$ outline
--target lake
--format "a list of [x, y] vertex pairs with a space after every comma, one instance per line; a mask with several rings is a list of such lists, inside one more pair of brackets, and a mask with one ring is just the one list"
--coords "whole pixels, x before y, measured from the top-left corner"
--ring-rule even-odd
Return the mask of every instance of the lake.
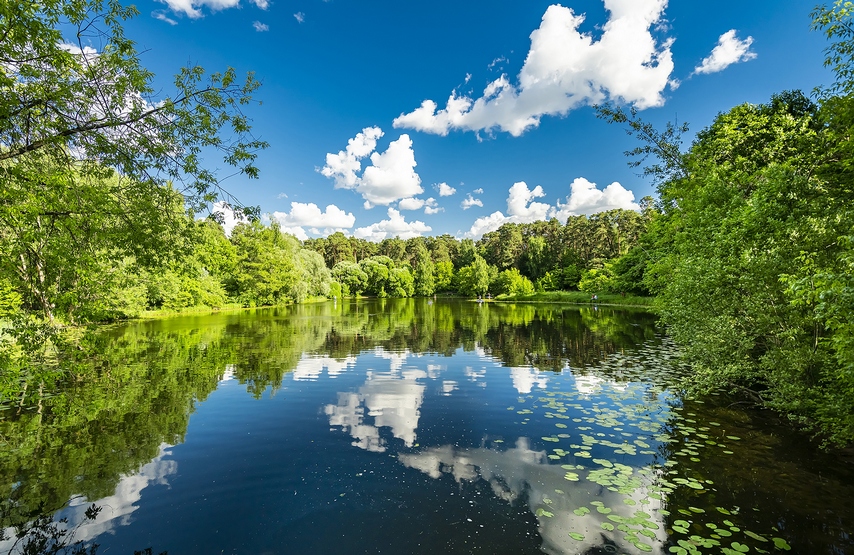
[[[683, 400], [677, 386], [684, 373], [676, 349], [648, 312], [618, 308], [410, 299], [349, 301], [187, 316], [106, 327], [91, 340], [103, 356], [80, 367], [63, 391], [48, 394], [34, 407], [5, 406], [0, 414], [1, 529], [46, 513], [67, 520], [77, 539], [100, 544], [99, 555], [128, 554], [147, 548], [171, 554], [448, 554], [763, 553], [854, 554], [854, 469], [764, 411], [749, 410], [725, 395]], [[93, 503], [101, 508], [95, 520], [84, 521], [84, 511]], [[0, 553], [8, 553], [13, 541], [0, 542]]]

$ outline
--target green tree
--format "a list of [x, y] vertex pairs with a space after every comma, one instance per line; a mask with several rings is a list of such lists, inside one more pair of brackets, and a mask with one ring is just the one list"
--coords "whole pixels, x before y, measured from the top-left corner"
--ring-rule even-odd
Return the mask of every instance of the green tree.
[[435, 285], [435, 291], [445, 291], [449, 290], [454, 279], [454, 268], [453, 264], [450, 260], [437, 262], [434, 267], [435, 271], [434, 283]]
[[393, 260], [386, 256], [378, 255], [363, 260], [358, 264], [366, 276], [366, 279], [364, 291], [369, 294], [384, 297], [388, 296], [389, 280], [392, 271], [395, 267]]
[[461, 294], [469, 296], [484, 295], [489, 290], [490, 282], [489, 269], [488, 265], [484, 259], [478, 255], [475, 255], [474, 260], [471, 264], [460, 269], [457, 275], [457, 289]]
[[518, 269], [513, 268], [499, 273], [496, 282], [496, 292], [499, 294], [511, 295], [511, 296], [532, 294], [534, 291], [534, 287], [532, 283], [526, 276], [522, 275]]
[[606, 292], [610, 292], [614, 291], [615, 285], [615, 279], [613, 273], [611, 264], [606, 263], [602, 268], [597, 268], [586, 270], [582, 273], [581, 279], [578, 285], [579, 290], [591, 293]]
[[39, 311], [51, 323], [58, 312], [66, 321], [101, 312], [87, 307], [100, 302], [113, 284], [112, 270], [130, 256], [141, 266], [152, 267], [162, 260], [179, 256], [187, 241], [175, 238], [188, 232], [184, 206], [197, 210], [222, 197], [241, 210], [220, 186], [216, 172], [207, 170], [201, 154], [219, 151], [225, 164], [250, 177], [257, 177], [256, 152], [267, 144], [252, 137], [248, 116], [243, 112], [258, 84], [250, 74], [242, 84], [232, 69], [207, 76], [200, 66], [181, 68], [169, 93], [156, 97], [152, 74], [142, 66], [133, 42], [124, 35], [123, 22], [137, 14], [136, 8], [101, 0], [48, 0], [44, 2], [4, 3], [0, 15], [0, 145], [0, 241], [5, 255], [0, 271], [23, 296], [24, 309]]
[[428, 255], [415, 262], [414, 274], [415, 284], [415, 294], [419, 296], [428, 296], [433, 295], [437, 288], [435, 279], [436, 267]]
[[295, 260], [300, 247], [298, 241], [292, 236], [283, 234], [275, 221], [268, 227], [256, 221], [248, 224], [240, 223], [232, 231], [231, 240], [235, 247], [238, 261], [235, 282], [236, 290], [231, 293], [245, 306], [263, 306], [279, 304], [302, 294], [293, 290], [300, 277]]
[[344, 295], [358, 295], [366, 289], [368, 276], [358, 263], [343, 261], [335, 265], [332, 271], [332, 276], [335, 281], [341, 284], [344, 289]]
[[332, 278], [330, 270], [326, 266], [323, 257], [317, 252], [307, 249], [300, 249], [297, 254], [295, 262], [299, 276], [294, 286], [293, 298], [295, 302], [303, 302], [309, 297], [329, 297]]

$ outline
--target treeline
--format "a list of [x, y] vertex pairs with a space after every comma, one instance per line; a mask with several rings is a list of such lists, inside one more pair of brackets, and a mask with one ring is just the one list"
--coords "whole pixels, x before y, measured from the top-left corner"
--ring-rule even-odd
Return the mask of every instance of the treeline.
[[[449, 235], [403, 240], [396, 238], [374, 243], [337, 233], [325, 238], [307, 240], [304, 247], [320, 252], [344, 295], [364, 294], [395, 297], [428, 296], [435, 293], [451, 292], [469, 296], [482, 295], [521, 294], [566, 289], [633, 291], [643, 287], [642, 283], [619, 282], [616, 278], [603, 285], [602, 275], [616, 276], [612, 269], [615, 262], [636, 244], [651, 215], [648, 208], [641, 213], [618, 209], [589, 216], [572, 216], [563, 224], [554, 219], [526, 224], [509, 223], [475, 241], [468, 239], [459, 240]], [[645, 199], [645, 206], [650, 207], [652, 199]], [[395, 278], [394, 270], [401, 272]]]
[[[539, 290], [578, 289], [635, 291], [644, 285], [603, 278], [614, 275], [615, 263], [637, 243], [652, 213], [614, 210], [591, 216], [570, 217], [564, 226], [555, 220], [528, 224], [506, 224], [477, 241], [459, 240], [449, 235], [403, 240], [396, 238], [374, 243], [337, 233], [325, 238], [303, 242], [281, 231], [277, 223], [240, 223], [226, 236], [221, 226], [212, 219], [196, 220], [180, 214], [180, 206], [173, 207], [169, 244], [160, 243], [161, 251], [136, 253], [101, 236], [107, 231], [122, 242], [134, 241], [133, 231], [107, 227], [94, 230], [73, 229], [77, 244], [44, 239], [36, 252], [28, 237], [19, 237], [10, 228], [0, 239], [6, 251], [14, 254], [2, 263], [0, 303], [7, 314], [20, 310], [69, 323], [97, 322], [137, 316], [145, 310], [182, 310], [194, 307], [218, 308], [232, 304], [248, 307], [300, 303], [309, 299], [360, 295], [400, 298], [448, 293], [471, 296], [530, 293]], [[43, 219], [51, 226], [90, 227], [67, 216]]]

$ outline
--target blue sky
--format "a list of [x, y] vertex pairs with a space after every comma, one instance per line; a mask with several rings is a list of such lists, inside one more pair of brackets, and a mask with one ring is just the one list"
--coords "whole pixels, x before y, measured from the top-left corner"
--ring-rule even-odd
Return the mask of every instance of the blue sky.
[[597, 120], [589, 104], [608, 100], [642, 109], [641, 117], [658, 125], [670, 120], [688, 121], [693, 133], [710, 124], [716, 114], [744, 102], [766, 102], [773, 93], [788, 89], [810, 90], [833, 79], [822, 66], [824, 37], [809, 30], [812, 1], [699, 2], [684, 0], [572, 0], [561, 5], [535, 0], [513, 2], [298, 0], [138, 0], [141, 15], [127, 24], [127, 34], [137, 41], [145, 65], [156, 73], [156, 82], [167, 94], [172, 75], [185, 63], [198, 63], [211, 72], [232, 66], [241, 72], [252, 70], [264, 84], [255, 97], [263, 103], [248, 109], [257, 135], [272, 145], [259, 156], [260, 180], [231, 178], [223, 185], [244, 204], [256, 205], [302, 239], [338, 231], [374, 240], [395, 236], [450, 234], [475, 238], [507, 221], [525, 222], [620, 207], [628, 208], [654, 189], [627, 166], [623, 152], [637, 145], [620, 128]]

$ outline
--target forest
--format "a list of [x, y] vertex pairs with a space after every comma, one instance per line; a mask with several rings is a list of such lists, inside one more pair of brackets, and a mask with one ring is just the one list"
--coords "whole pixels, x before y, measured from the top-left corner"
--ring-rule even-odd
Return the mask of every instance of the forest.
[[[46, 387], [68, 372], [84, 326], [136, 317], [149, 310], [268, 306], [347, 296], [408, 297], [449, 293], [472, 297], [569, 290], [654, 296], [660, 317], [694, 369], [686, 387], [693, 391], [737, 390], [753, 402], [782, 412], [832, 444], [843, 446], [854, 441], [854, 145], [854, 34], [850, 4], [840, 2], [812, 11], [813, 28], [829, 38], [826, 62], [837, 80], [810, 93], [783, 90], [762, 104], [742, 104], [722, 113], [683, 148], [684, 127], [653, 128], [634, 112], [611, 106], [597, 107], [602, 119], [620, 125], [640, 141], [631, 159], [657, 185], [657, 198], [644, 198], [639, 212], [620, 210], [526, 224], [507, 224], [475, 241], [446, 235], [370, 242], [338, 233], [302, 242], [221, 190], [217, 176], [200, 164], [200, 152], [215, 148], [235, 171], [257, 178], [254, 159], [265, 144], [255, 139], [242, 109], [259, 85], [251, 74], [241, 83], [232, 70], [209, 74], [199, 67], [183, 68], [170, 99], [154, 106], [135, 96], [128, 107], [128, 90], [151, 92], [151, 79], [121, 25], [135, 10], [98, 2], [7, 3], [0, 55], [7, 62], [0, 77], [0, 316], [2, 326], [0, 397], [10, 400], [28, 387]], [[85, 38], [90, 7], [108, 12], [101, 37], [113, 45], [95, 58], [60, 46], [55, 22], [59, 16], [77, 25]], [[216, 217], [204, 217], [206, 207], [223, 197], [246, 221], [226, 234]], [[81, 105], [81, 99], [100, 98], [100, 103]]]

